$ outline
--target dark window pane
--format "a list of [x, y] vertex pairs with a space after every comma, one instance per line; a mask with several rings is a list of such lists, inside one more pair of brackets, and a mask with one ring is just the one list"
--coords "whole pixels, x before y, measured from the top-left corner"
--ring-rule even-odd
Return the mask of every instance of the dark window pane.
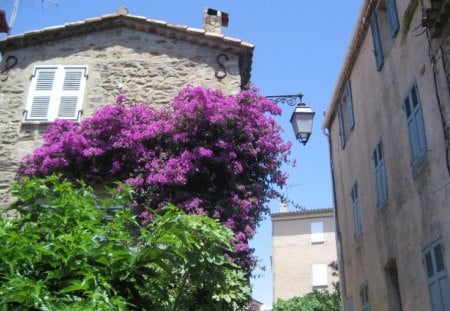
[[411, 91], [413, 108], [414, 106], [415, 108], [418, 104], [418, 100], [417, 91], [416, 87], [413, 87]]
[[426, 267], [428, 276], [429, 278], [433, 276], [434, 274], [433, 262], [432, 261], [431, 251], [425, 254]]
[[405, 100], [405, 110], [407, 118], [409, 118], [411, 114], [411, 111], [409, 98], [408, 96]]
[[444, 263], [442, 245], [440, 244], [434, 248], [435, 259], [436, 261], [436, 268], [437, 272], [441, 271], [445, 269], [445, 265]]

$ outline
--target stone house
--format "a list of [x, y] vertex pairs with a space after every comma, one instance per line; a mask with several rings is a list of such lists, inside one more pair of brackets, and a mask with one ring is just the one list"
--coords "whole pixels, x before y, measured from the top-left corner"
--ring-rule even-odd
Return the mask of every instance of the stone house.
[[336, 249], [335, 226], [333, 209], [323, 209], [299, 211], [291, 211], [285, 210], [271, 214], [272, 226], [272, 261], [273, 297], [274, 303], [279, 299], [286, 300], [295, 297], [299, 297], [315, 290], [334, 290], [333, 283], [338, 281], [329, 264], [337, 261]]
[[91, 115], [105, 103], [113, 103], [116, 96], [123, 92], [134, 102], [149, 102], [155, 105], [164, 105], [184, 87], [189, 85], [220, 89], [225, 94], [230, 95], [248, 87], [249, 82], [254, 44], [223, 35], [220, 29], [228, 24], [228, 14], [210, 9], [204, 11], [204, 29], [197, 29], [129, 14], [124, 7], [116, 13], [12, 36], [0, 41], [0, 51], [2, 58], [0, 65], [0, 207], [8, 202], [7, 188], [14, 179], [17, 165], [21, 158], [41, 144], [41, 137], [49, 123], [57, 117], [79, 121]]
[[347, 55], [323, 123], [323, 128], [329, 139], [334, 190], [341, 289], [345, 310], [450, 310], [450, 291], [448, 274], [450, 266], [450, 159], [449, 148], [450, 96], [449, 89], [450, 57], [449, 24], [450, 0], [421, 1], [399, 0], [364, 0]]

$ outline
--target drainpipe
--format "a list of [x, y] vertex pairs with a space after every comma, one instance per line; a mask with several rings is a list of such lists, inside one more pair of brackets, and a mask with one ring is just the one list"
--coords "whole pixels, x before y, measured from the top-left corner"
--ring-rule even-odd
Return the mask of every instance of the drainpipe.
[[336, 198], [335, 178], [334, 171], [334, 166], [332, 148], [332, 144], [330, 134], [330, 130], [328, 126], [327, 128], [322, 131], [327, 138], [328, 142], [330, 162], [330, 166], [332, 181], [332, 191], [333, 195], [334, 215], [335, 220], [336, 240], [336, 245], [338, 262], [339, 287], [341, 299], [341, 306], [342, 310], [345, 310], [346, 295], [345, 282], [345, 272], [341, 239], [341, 235], [338, 218], [338, 208]]

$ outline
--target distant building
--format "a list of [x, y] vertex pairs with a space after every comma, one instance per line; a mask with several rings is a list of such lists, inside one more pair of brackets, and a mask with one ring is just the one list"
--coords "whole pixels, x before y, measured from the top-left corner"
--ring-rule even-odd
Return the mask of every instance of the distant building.
[[364, 0], [355, 32], [322, 127], [329, 134], [336, 207], [339, 267], [345, 311], [362, 310], [421, 310], [443, 311], [450, 310], [450, 288], [449, 284], [450, 254], [450, 86], [450, 0], [419, 1], [401, 0]]
[[255, 299], [251, 299], [250, 306], [248, 311], [266, 311], [262, 308], [264, 307], [263, 303]]
[[272, 264], [273, 286], [273, 301], [280, 299], [286, 300], [298, 296], [302, 296], [314, 290], [333, 290], [332, 282], [337, 282], [338, 278], [332, 275], [332, 270], [328, 265], [337, 260], [336, 249], [334, 213], [332, 209], [322, 209], [290, 212], [286, 212], [283, 204], [280, 209], [285, 212], [271, 214], [272, 224]]

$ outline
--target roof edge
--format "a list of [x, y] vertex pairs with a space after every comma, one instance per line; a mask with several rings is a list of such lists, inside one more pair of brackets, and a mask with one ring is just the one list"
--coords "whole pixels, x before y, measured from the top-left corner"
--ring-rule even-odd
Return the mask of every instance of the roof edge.
[[331, 101], [325, 113], [324, 119], [322, 123], [322, 131], [329, 127], [334, 116], [340, 98], [344, 88], [345, 82], [349, 77], [353, 69], [355, 61], [358, 56], [364, 39], [368, 30], [370, 22], [370, 15], [376, 5], [377, 0], [366, 0], [362, 5], [355, 29], [354, 30], [350, 44], [345, 57], [343, 66], [340, 72], [332, 97]]
[[190, 42], [187, 37], [191, 37], [217, 43], [221, 43], [237, 48], [236, 52], [251, 54], [254, 48], [254, 44], [238, 39], [219, 34], [208, 32], [203, 29], [193, 28], [182, 25], [172, 24], [159, 20], [146, 18], [141, 16], [126, 14], [115, 13], [113, 14], [107, 14], [99, 17], [89, 18], [81, 21], [65, 23], [66, 24], [47, 27], [39, 30], [33, 30], [20, 34], [10, 36], [0, 41], [0, 52], [5, 52], [10, 49], [12, 49], [29, 46], [35, 44], [47, 42], [98, 30], [108, 29], [106, 25], [117, 27], [128, 27], [156, 34]]
[[322, 209], [315, 209], [307, 210], [295, 211], [285, 212], [273, 213], [271, 214], [271, 218], [283, 218], [287, 216], [303, 216], [307, 217], [308, 216], [315, 216], [323, 214], [328, 214], [333, 215], [334, 209], [332, 208], [324, 208]]

